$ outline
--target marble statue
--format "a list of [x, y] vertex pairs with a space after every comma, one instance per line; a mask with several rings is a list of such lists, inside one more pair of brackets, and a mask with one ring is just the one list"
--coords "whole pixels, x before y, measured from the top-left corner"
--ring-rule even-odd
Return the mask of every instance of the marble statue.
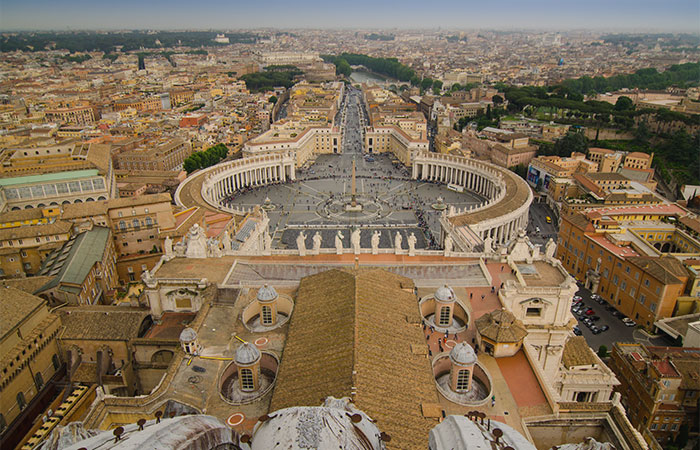
[[343, 241], [344, 237], [343, 233], [339, 230], [338, 230], [335, 237], [335, 243], [336, 253], [338, 254], [342, 254], [343, 252], [343, 244], [342, 239]]
[[184, 257], [186, 253], [186, 240], [184, 236], [183, 238], [178, 241], [175, 245], [174, 248], [175, 256], [180, 257]]
[[164, 248], [165, 256], [169, 258], [173, 256], [173, 242], [170, 236], [167, 236], [164, 241]]
[[484, 253], [488, 254], [493, 253], [493, 240], [494, 239], [489, 236], [484, 241]]
[[189, 258], [207, 258], [207, 240], [204, 229], [195, 223], [190, 229], [185, 238], [186, 240], [186, 248], [185, 255]]
[[314, 234], [314, 235], [312, 239], [313, 241], [313, 250], [317, 255], [320, 251], [320, 250], [322, 242], [322, 237], [318, 231]]
[[359, 254], [361, 249], [360, 245], [361, 233], [360, 229], [356, 228], [351, 234], [350, 239], [354, 254]]
[[453, 248], [453, 241], [450, 235], [447, 235], [444, 240], [444, 251], [446, 256], [450, 254], [452, 252]]
[[372, 254], [374, 255], [378, 254], [379, 245], [381, 236], [381, 231], [377, 230], [375, 230], [371, 238], [371, 242]]
[[414, 257], [415, 253], [415, 247], [417, 240], [414, 233], [412, 232], [409, 236], [407, 240], [409, 249], [409, 255]]
[[207, 240], [207, 255], [211, 257], [222, 257], [222, 253], [219, 243], [220, 245], [219, 240], [218, 240], [214, 238], [211, 238]]
[[395, 240], [394, 245], [396, 254], [400, 253], [402, 250], [402, 240], [403, 238], [400, 232], [397, 232], [395, 236]]
[[556, 244], [552, 238], [550, 238], [547, 242], [545, 246], [545, 254], [547, 258], [553, 258], [555, 253], [556, 248]]
[[306, 243], [305, 245], [306, 236], [303, 231], [300, 231], [296, 239], [297, 248], [300, 256], [306, 256]]
[[267, 252], [271, 251], [272, 245], [272, 237], [269, 232], [266, 229], [264, 232], [264, 251]]
[[232, 238], [228, 230], [225, 230], [224, 233], [222, 240], [224, 250], [232, 250]]

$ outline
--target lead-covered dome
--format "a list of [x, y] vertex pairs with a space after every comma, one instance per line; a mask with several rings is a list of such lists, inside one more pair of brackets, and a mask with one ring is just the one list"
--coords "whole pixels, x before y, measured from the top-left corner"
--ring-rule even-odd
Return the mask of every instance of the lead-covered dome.
[[461, 342], [456, 345], [450, 352], [450, 359], [455, 363], [463, 366], [472, 365], [476, 363], [477, 357], [474, 350], [470, 345], [465, 342]]
[[258, 290], [257, 295], [257, 300], [265, 302], [266, 301], [270, 301], [275, 300], [278, 296], [278, 294], [274, 288], [266, 284]]
[[235, 353], [235, 363], [243, 365], [247, 365], [255, 363], [260, 358], [261, 354], [259, 350], [255, 346], [250, 344], [246, 342], [238, 347]]
[[180, 335], [179, 340], [186, 343], [195, 341], [197, 338], [197, 334], [195, 330], [189, 327], [185, 327], [187, 328], [183, 329]]
[[434, 296], [436, 300], [444, 303], [449, 302], [453, 302], [455, 299], [455, 295], [453, 290], [449, 286], [445, 285], [437, 290]]

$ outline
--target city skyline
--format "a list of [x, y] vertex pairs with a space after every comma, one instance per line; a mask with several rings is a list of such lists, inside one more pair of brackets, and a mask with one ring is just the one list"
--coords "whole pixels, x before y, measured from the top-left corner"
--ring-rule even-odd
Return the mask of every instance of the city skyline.
[[700, 3], [693, 0], [674, 0], [667, 2], [606, 2], [599, 0], [584, 2], [544, 0], [525, 5], [514, 0], [506, 0], [500, 4], [496, 15], [492, 6], [480, 3], [445, 0], [425, 6], [415, 0], [401, 3], [400, 8], [392, 4], [362, 0], [349, 4], [304, 0], [291, 4], [277, 0], [263, 3], [245, 4], [233, 4], [215, 0], [207, 0], [194, 4], [179, 0], [144, 2], [129, 0], [107, 5], [74, 0], [59, 2], [6, 0], [0, 7], [0, 29], [4, 31], [37, 30], [187, 29], [311, 28], [316, 29], [341, 28], [414, 29], [458, 29], [579, 30], [659, 31], [700, 33]]

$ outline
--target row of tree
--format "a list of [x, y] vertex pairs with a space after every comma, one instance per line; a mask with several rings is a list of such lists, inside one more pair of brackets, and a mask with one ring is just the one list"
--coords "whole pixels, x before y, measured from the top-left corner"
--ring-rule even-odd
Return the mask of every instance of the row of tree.
[[356, 65], [361, 65], [373, 72], [402, 81], [412, 81], [416, 76], [415, 71], [409, 67], [402, 64], [395, 58], [376, 58], [361, 54], [343, 53], [337, 56], [331, 55], [322, 55], [323, 60], [336, 65], [336, 73], [349, 76], [352, 70], [349, 66]]
[[560, 84], [571, 92], [581, 94], [605, 93], [622, 89], [662, 90], [672, 86], [683, 88], [691, 86], [697, 86], [699, 81], [700, 63], [687, 63], [672, 66], [661, 73], [654, 68], [640, 69], [631, 74], [622, 74], [609, 77], [592, 77], [586, 76], [575, 79], [566, 80]]
[[[176, 46], [195, 47], [224, 45], [212, 41], [217, 36], [217, 31], [160, 31], [156, 32], [134, 31], [124, 32], [103, 33], [91, 32], [55, 32], [21, 33], [5, 34], [0, 37], [0, 50], [5, 53], [19, 50], [32, 52], [52, 49], [67, 50], [72, 53], [78, 52], [101, 51], [105, 53], [110, 53], [120, 46], [122, 51], [128, 51]], [[257, 34], [245, 32], [227, 34], [230, 43], [255, 43], [258, 38]]]
[[290, 88], [295, 82], [295, 78], [303, 73], [302, 71], [296, 68], [285, 70], [277, 70], [276, 68], [271, 71], [259, 72], [243, 75], [239, 78], [245, 82], [248, 89], [254, 92], [261, 92], [271, 90], [276, 87], [281, 87]]
[[228, 149], [225, 145], [220, 143], [211, 147], [204, 151], [200, 152], [196, 152], [187, 157], [182, 166], [188, 175], [196, 170], [209, 167], [218, 163], [228, 155]]

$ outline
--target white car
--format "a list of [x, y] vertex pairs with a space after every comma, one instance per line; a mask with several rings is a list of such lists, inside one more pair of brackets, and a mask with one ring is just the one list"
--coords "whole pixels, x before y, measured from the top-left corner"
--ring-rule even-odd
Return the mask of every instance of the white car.
[[635, 321], [629, 318], [623, 318], [622, 321], [625, 325], [629, 327], [633, 327], [637, 325]]

